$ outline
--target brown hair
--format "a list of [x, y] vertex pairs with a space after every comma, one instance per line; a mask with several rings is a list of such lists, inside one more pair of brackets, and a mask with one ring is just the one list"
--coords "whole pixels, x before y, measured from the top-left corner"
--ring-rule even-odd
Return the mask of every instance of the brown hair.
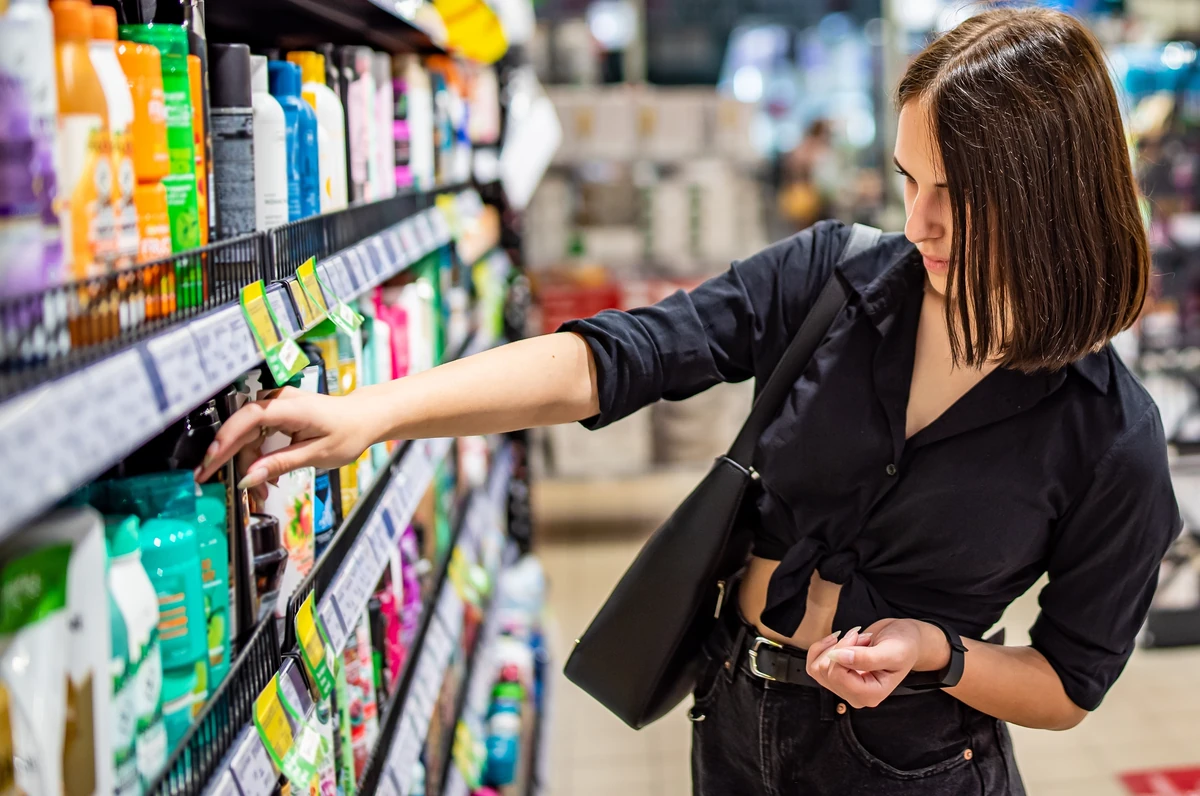
[[896, 92], [899, 107], [915, 100], [925, 109], [942, 157], [952, 209], [953, 240], [948, 279], [947, 318], [955, 361], [974, 367], [996, 358], [1002, 366], [1028, 371], [1058, 369], [1099, 348], [1135, 321], [1145, 300], [1151, 261], [1117, 100], [1099, 44], [1080, 22], [1066, 14], [1042, 9], [1002, 9], [981, 13], [932, 42], [910, 65]]

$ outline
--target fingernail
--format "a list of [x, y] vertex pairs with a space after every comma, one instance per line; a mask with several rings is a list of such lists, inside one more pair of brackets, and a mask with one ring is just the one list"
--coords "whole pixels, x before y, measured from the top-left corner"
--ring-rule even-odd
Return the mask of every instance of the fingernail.
[[861, 641], [861, 639], [868, 639], [872, 638], [873, 633], [861, 633], [859, 637]]
[[194, 480], [199, 481], [201, 474], [203, 470], [203, 465], [194, 469], [193, 474]]
[[825, 638], [822, 643], [828, 643], [836, 640], [841, 636], [841, 631], [835, 631]]
[[859, 633], [861, 630], [861, 626], [857, 626], [848, 631], [851, 633]]
[[243, 479], [238, 483], [238, 489], [248, 489], [259, 485], [265, 482], [268, 477], [268, 473], [265, 467], [253, 467], [247, 473]]
[[215, 457], [219, 450], [219, 446], [217, 442], [213, 442], [207, 449], [205, 455], [202, 465], [202, 467], [207, 467]]
[[854, 663], [855, 651], [851, 648], [846, 648], [842, 649], [837, 649], [833, 650], [828, 653], [830, 659], [845, 666], [850, 666]]

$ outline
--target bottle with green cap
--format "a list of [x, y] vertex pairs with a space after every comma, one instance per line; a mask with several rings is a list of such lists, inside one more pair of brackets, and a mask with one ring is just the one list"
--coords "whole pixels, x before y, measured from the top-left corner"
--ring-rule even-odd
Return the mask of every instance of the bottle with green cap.
[[112, 737], [111, 741], [114, 769], [114, 793], [118, 796], [136, 796], [142, 792], [139, 780], [136, 751], [136, 703], [134, 669], [131, 662], [128, 629], [124, 616], [115, 598], [111, 576], [111, 545], [106, 538], [107, 559], [105, 567], [110, 626], [110, 664], [112, 711]]
[[140, 544], [140, 522], [137, 516], [106, 517], [106, 533], [110, 557], [108, 585], [125, 622], [130, 664], [129, 678], [134, 684], [135, 739], [136, 761], [140, 783], [143, 790], [158, 776], [166, 762], [169, 751], [163, 717], [163, 668], [158, 633], [159, 614], [157, 593], [143, 565]]
[[208, 664], [208, 690], [214, 692], [228, 673], [230, 666], [230, 593], [228, 585], [229, 553], [226, 522], [227, 518], [226, 489], [222, 483], [200, 485], [201, 494], [196, 498], [196, 511], [207, 628]]
[[173, 748], [187, 731], [194, 715], [203, 707], [208, 695], [208, 659], [207, 626], [197, 526], [195, 484], [191, 472], [171, 471], [112, 481], [108, 486], [110, 498], [123, 510], [130, 509], [142, 518], [140, 545], [143, 564], [158, 597], [158, 628], [163, 670], [163, 714], [169, 748]]
[[[188, 39], [186, 31], [181, 25], [153, 24], [142, 25], [122, 25], [119, 30], [121, 39], [152, 45], [160, 51], [164, 94], [169, 162], [169, 175], [162, 180], [166, 190], [173, 252], [177, 254], [201, 246], [201, 223], [207, 224], [207, 219], [200, 219], [193, 126], [193, 110], [188, 63]], [[180, 308], [198, 306], [203, 300], [203, 280], [199, 258], [190, 258], [177, 264], [177, 301]]]

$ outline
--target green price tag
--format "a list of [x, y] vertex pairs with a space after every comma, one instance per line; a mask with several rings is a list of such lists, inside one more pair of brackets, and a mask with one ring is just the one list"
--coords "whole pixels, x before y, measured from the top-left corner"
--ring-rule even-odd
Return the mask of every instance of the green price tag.
[[[304, 264], [298, 272], [301, 284], [310, 296], [327, 295], [331, 297], [333, 306], [328, 307], [328, 316], [340, 330], [347, 334], [352, 334], [360, 328], [364, 321], [363, 317], [340, 298], [326, 283], [315, 268], [315, 263], [311, 260]], [[314, 263], [312, 268], [304, 270], [310, 263]], [[323, 298], [321, 306], [326, 306]], [[310, 272], [312, 278], [306, 278]]]
[[277, 769], [282, 770], [282, 761], [295, 742], [287, 713], [279, 697], [278, 674], [272, 678], [256, 700], [254, 708], [253, 723], [272, 761]]
[[329, 665], [330, 653], [330, 645], [324, 629], [314, 610], [314, 594], [310, 594], [301, 605], [296, 615], [296, 632], [299, 643], [299, 649], [311, 682], [315, 685], [320, 700], [328, 699], [334, 688], [334, 676]]
[[282, 337], [279, 331], [282, 327], [266, 297], [265, 285], [261, 280], [244, 287], [241, 292], [240, 302], [246, 319], [256, 343], [276, 382], [282, 384], [288, 381], [308, 365], [309, 361], [294, 340]]

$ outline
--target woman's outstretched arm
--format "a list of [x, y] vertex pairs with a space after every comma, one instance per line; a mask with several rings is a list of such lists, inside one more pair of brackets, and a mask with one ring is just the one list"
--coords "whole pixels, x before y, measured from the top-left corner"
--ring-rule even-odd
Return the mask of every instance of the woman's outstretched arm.
[[[600, 412], [595, 366], [589, 345], [577, 334], [561, 333], [519, 341], [398, 380], [362, 388], [346, 396], [323, 396], [288, 388], [242, 408], [224, 424], [196, 476], [202, 482], [244, 448], [254, 460], [247, 462], [241, 488], [251, 488], [305, 465], [332, 469], [352, 462], [370, 445], [387, 440], [479, 435], [578, 421]], [[290, 446], [265, 456], [256, 454], [264, 429], [281, 432], [293, 438]]]

